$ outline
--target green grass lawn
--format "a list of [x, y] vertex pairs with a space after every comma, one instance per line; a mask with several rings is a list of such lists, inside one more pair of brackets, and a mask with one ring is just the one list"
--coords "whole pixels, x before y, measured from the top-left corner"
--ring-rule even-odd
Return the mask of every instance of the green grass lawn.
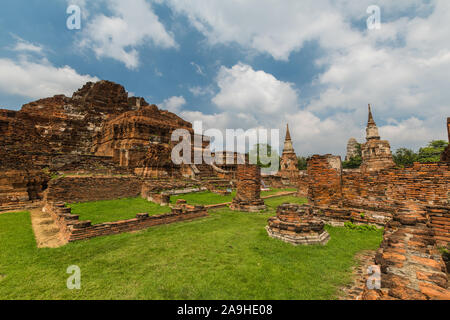
[[[354, 256], [358, 251], [379, 248], [383, 231], [360, 231], [343, 228], [326, 227], [332, 238], [326, 246], [294, 246], [268, 237], [264, 228], [268, 218], [275, 213], [273, 209], [279, 204], [292, 201], [303, 202], [298, 198], [283, 197], [265, 201], [272, 210], [262, 214], [254, 214], [233, 212], [226, 208], [211, 212], [209, 217], [192, 221], [154, 227], [140, 232], [121, 234], [72, 243], [57, 249], [37, 249], [28, 212], [0, 214], [0, 299], [332, 299], [336, 297], [337, 289], [350, 281], [351, 268], [355, 263]], [[70, 290], [66, 288], [67, 275], [66, 268], [77, 264], [81, 269], [81, 290]]]
[[166, 206], [164, 207], [139, 197], [137, 198], [133, 198], [114, 200], [101, 201], [82, 203], [71, 204], [68, 206], [72, 208], [72, 214], [76, 214], [80, 216], [80, 221], [85, 220], [91, 220], [92, 224], [97, 224], [105, 222], [112, 222], [127, 219], [135, 218], [137, 213], [148, 213], [153, 215], [170, 212], [170, 208]]
[[[171, 203], [176, 203], [177, 199], [182, 199], [186, 200], [189, 204], [198, 205], [207, 205], [224, 203], [232, 201], [236, 194], [236, 191], [232, 191], [231, 195], [224, 196], [213, 193], [209, 191], [205, 191], [203, 192], [193, 193], [174, 196], [171, 196]], [[275, 194], [280, 192], [295, 191], [296, 189], [289, 188], [287, 189], [276, 189], [274, 188], [269, 191], [265, 191], [261, 192], [261, 196], [267, 196]]]

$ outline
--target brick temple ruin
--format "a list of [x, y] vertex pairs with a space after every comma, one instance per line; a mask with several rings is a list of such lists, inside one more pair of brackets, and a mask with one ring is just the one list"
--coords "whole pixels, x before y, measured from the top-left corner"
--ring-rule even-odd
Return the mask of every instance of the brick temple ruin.
[[[0, 211], [17, 210], [42, 206], [42, 201], [49, 193], [49, 197], [66, 192], [68, 197], [79, 184], [79, 180], [67, 178], [74, 175], [102, 175], [106, 177], [129, 176], [140, 185], [133, 187], [122, 196], [133, 194], [146, 180], [151, 181], [156, 189], [178, 187], [182, 184], [208, 185], [209, 189], [218, 186], [229, 186], [236, 170], [236, 165], [229, 164], [225, 167], [204, 164], [194, 165], [175, 165], [171, 160], [171, 150], [177, 142], [170, 141], [172, 132], [177, 129], [186, 129], [194, 139], [193, 125], [170, 112], [162, 110], [139, 97], [129, 97], [123, 86], [109, 81], [101, 81], [94, 83], [87, 83], [70, 97], [59, 95], [26, 104], [18, 111], [0, 110], [0, 203]], [[100, 181], [85, 179], [80, 181], [81, 185], [79, 192], [90, 190], [84, 198], [111, 198], [118, 195], [119, 191], [113, 191], [109, 197], [107, 189], [83, 187], [83, 184], [95, 183]], [[210, 148], [207, 137], [202, 137], [203, 149]], [[111, 183], [105, 182], [108, 187], [115, 184]], [[60, 181], [54, 177], [62, 177]]]
[[[88, 83], [70, 97], [59, 95], [26, 104], [18, 111], [0, 110], [0, 212], [44, 207], [61, 229], [66, 241], [74, 241], [98, 236], [142, 229], [154, 225], [199, 218], [208, 215], [204, 207], [178, 203], [169, 214], [157, 215], [139, 214], [133, 219], [95, 225], [72, 214], [66, 203], [117, 199], [139, 196], [162, 205], [168, 205], [170, 194], [207, 190], [222, 193], [232, 186], [237, 188], [237, 194], [229, 208], [241, 211], [259, 211], [266, 208], [260, 195], [262, 181], [273, 187], [297, 186], [298, 196], [308, 197], [308, 204], [301, 206], [283, 205], [278, 208], [276, 217], [269, 218], [267, 231], [270, 236], [295, 244], [326, 243], [328, 238], [323, 229], [324, 224], [342, 226], [347, 222], [385, 227], [384, 239], [373, 263], [381, 269], [381, 288], [373, 290], [365, 288], [362, 299], [449, 299], [447, 272], [450, 266], [445, 264], [440, 249], [450, 247], [450, 145], [442, 154], [440, 163], [416, 163], [411, 167], [397, 168], [393, 161], [389, 142], [380, 138], [370, 105], [365, 144], [361, 144], [362, 158], [361, 169], [343, 170], [340, 156], [329, 155], [315, 155], [309, 158], [306, 171], [299, 171], [290, 133], [287, 127], [280, 173], [262, 177], [259, 167], [250, 165], [237, 165], [238, 161], [220, 164], [176, 165], [171, 161], [171, 153], [175, 143], [170, 140], [173, 130], [183, 128], [194, 138], [192, 124], [168, 111], [162, 110], [138, 97], [130, 97], [122, 86], [106, 80], [94, 83]], [[244, 155], [223, 152], [221, 157], [236, 160]], [[209, 150], [209, 140], [202, 136], [203, 145], [194, 147]], [[446, 122], [450, 142], [450, 117]], [[355, 141], [351, 141], [352, 149], [356, 148]]]
[[[308, 162], [307, 178], [310, 212], [327, 224], [342, 226], [346, 221], [358, 224], [368, 224], [385, 228], [384, 239], [373, 263], [381, 269], [381, 288], [372, 290], [366, 287], [360, 299], [425, 299], [450, 299], [447, 271], [450, 267], [448, 259], [445, 263], [440, 248], [449, 248], [450, 238], [450, 165], [449, 148], [442, 154], [441, 163], [415, 163], [413, 167], [397, 168], [393, 163], [389, 143], [380, 139], [370, 107], [366, 143], [362, 145], [363, 161], [361, 169], [343, 170], [340, 156], [316, 155], [311, 157]], [[450, 141], [450, 117], [446, 122]]]

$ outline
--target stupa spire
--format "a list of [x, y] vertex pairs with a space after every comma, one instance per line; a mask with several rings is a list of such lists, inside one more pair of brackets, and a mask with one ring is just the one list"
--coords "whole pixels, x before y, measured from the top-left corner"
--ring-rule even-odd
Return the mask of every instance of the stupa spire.
[[369, 113], [368, 120], [368, 126], [371, 125], [376, 125], [376, 124], [373, 118], [371, 107], [370, 103], [368, 106], [368, 115]]
[[379, 137], [378, 129], [375, 122], [372, 113], [371, 106], [369, 103], [368, 108], [368, 122], [366, 130], [366, 139], [367, 141], [372, 140], [380, 140], [380, 135]]
[[289, 124], [287, 124], [286, 136], [285, 140], [291, 140], [291, 137], [289, 129]]

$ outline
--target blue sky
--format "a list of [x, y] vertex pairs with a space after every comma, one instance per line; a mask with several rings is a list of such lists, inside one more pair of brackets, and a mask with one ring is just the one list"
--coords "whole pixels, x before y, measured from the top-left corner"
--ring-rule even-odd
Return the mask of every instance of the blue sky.
[[[0, 107], [18, 110], [23, 103], [60, 93], [69, 95], [88, 80], [105, 79], [120, 83], [130, 92], [177, 114], [190, 121], [202, 120], [206, 128], [254, 128], [281, 129], [283, 137], [285, 124], [289, 122], [297, 154], [329, 153], [344, 154], [347, 141], [352, 136], [363, 142], [368, 103], [372, 103], [382, 138], [390, 140], [393, 149], [404, 146], [416, 149], [432, 139], [446, 139], [445, 118], [450, 115], [448, 86], [450, 78], [450, 29], [441, 27], [450, 20], [450, 3], [444, 0], [351, 1], [327, 0], [322, 1], [222, 0], [101, 0], [95, 1], [73, 0], [14, 0], [4, 0], [0, 12]], [[66, 8], [71, 4], [79, 5], [82, 13], [80, 30], [68, 30]], [[378, 5], [381, 10], [381, 29], [368, 31], [366, 21], [370, 14], [365, 11], [371, 5]]]

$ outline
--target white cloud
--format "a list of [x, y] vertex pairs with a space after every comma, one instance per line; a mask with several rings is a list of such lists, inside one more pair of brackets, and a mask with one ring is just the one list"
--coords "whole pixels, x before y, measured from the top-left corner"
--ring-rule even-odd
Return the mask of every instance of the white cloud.
[[[288, 60], [291, 53], [301, 49], [307, 41], [316, 41], [322, 50], [321, 58], [315, 62], [326, 71], [317, 75], [311, 85], [319, 94], [311, 101], [301, 99], [301, 108], [297, 102], [294, 87], [262, 71], [255, 71], [249, 66], [237, 65], [230, 69], [222, 67], [216, 82], [221, 91], [211, 100], [221, 111], [216, 117], [224, 117], [222, 125], [248, 128], [256, 126], [276, 127], [289, 120], [291, 125], [298, 153], [344, 153], [347, 140], [352, 136], [364, 141], [364, 128], [367, 120], [367, 104], [372, 102], [382, 138], [389, 139], [394, 149], [403, 146], [417, 148], [432, 139], [446, 138], [445, 119], [448, 115], [450, 72], [450, 29], [445, 27], [450, 19], [450, 2], [445, 0], [381, 0], [375, 3], [371, 0], [352, 1], [346, 0], [338, 1], [288, 0], [277, 2], [265, 0], [232, 1], [210, 0], [168, 0], [174, 11], [187, 16], [192, 25], [204, 35], [210, 45], [236, 43], [252, 53], [267, 54], [278, 60]], [[381, 8], [382, 30], [371, 31], [354, 28], [353, 23], [359, 24], [367, 19], [367, 6], [377, 3]], [[282, 94], [277, 95], [280, 89], [285, 90]], [[395, 120], [384, 124], [389, 119]]]
[[31, 43], [19, 37], [15, 36], [14, 37], [17, 41], [15, 45], [12, 49], [13, 50], [19, 52], [27, 52], [41, 54], [43, 51], [43, 47], [40, 45]]
[[306, 41], [317, 39], [331, 46], [337, 42], [336, 33], [340, 35], [339, 42], [346, 43], [352, 40], [348, 31], [349, 27], [344, 23], [342, 17], [332, 5], [333, 1], [297, 0], [287, 0], [276, 2], [268, 0], [227, 1], [216, 0], [169, 0], [168, 2], [175, 12], [186, 15], [194, 27], [203, 34], [211, 45], [237, 43], [243, 47], [261, 53], [266, 53], [278, 60], [287, 60], [291, 52], [301, 49]]
[[166, 99], [161, 103], [159, 104], [159, 108], [167, 110], [174, 113], [177, 113], [181, 111], [181, 107], [185, 105], [186, 101], [184, 97], [182, 96], [174, 96], [167, 99]]
[[157, 47], [166, 48], [174, 48], [177, 46], [173, 37], [159, 20], [158, 16], [152, 10], [151, 5], [144, 0], [130, 0], [126, 1], [116, 0], [111, 0], [107, 2], [109, 8], [113, 14], [112, 16], [106, 16], [102, 14], [94, 16], [84, 29], [81, 43], [81, 47], [91, 48], [95, 53], [98, 58], [106, 57], [115, 59], [125, 64], [128, 69], [136, 69], [139, 65], [139, 55], [138, 48], [149, 43]]
[[197, 96], [202, 96], [213, 95], [214, 93], [214, 89], [210, 86], [203, 87], [199, 86], [193, 86], [195, 87], [190, 87], [189, 90], [194, 96], [199, 97]]
[[22, 55], [16, 60], [4, 58], [0, 58], [0, 91], [7, 94], [22, 96], [27, 98], [36, 99], [55, 95], [56, 94], [64, 94], [69, 96], [80, 87], [88, 81], [98, 81], [98, 78], [87, 75], [80, 75], [74, 69], [69, 66], [57, 67], [53, 65], [45, 58], [38, 61], [33, 61], [27, 56]]
[[298, 96], [292, 84], [277, 80], [274, 76], [263, 71], [254, 71], [251, 66], [240, 63], [231, 68], [221, 67], [217, 79], [217, 84], [221, 91], [211, 101], [220, 108], [219, 109], [258, 114], [260, 113], [273, 115], [283, 111], [285, 112], [294, 109], [298, 104]]

